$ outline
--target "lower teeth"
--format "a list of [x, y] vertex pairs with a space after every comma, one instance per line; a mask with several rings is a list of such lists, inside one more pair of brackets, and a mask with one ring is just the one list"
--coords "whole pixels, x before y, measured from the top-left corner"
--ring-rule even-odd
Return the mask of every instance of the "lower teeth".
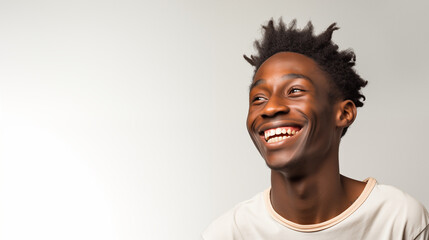
[[284, 139], [288, 138], [292, 136], [280, 136], [282, 137], [278, 137], [272, 138], [267, 141], [268, 143], [277, 142], [282, 140], [286, 140]]

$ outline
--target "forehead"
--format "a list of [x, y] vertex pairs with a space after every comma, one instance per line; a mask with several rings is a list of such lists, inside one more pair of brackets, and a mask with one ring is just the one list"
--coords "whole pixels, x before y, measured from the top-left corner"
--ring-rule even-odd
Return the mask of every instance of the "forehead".
[[275, 54], [266, 60], [259, 68], [255, 74], [253, 79], [253, 83], [261, 79], [268, 80], [272, 80], [277, 79], [285, 75], [290, 74], [294, 74], [306, 76], [312, 80], [313, 84], [322, 86], [329, 84], [327, 73], [324, 72], [314, 60], [304, 55], [298, 53], [290, 52], [281, 52]]

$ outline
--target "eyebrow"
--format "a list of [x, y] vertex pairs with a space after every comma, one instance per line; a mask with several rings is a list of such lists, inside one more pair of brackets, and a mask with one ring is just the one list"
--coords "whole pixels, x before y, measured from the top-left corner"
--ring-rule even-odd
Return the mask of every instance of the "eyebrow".
[[[291, 79], [302, 78], [308, 80], [313, 83], [313, 81], [308, 77], [304, 75], [300, 74], [290, 73], [292, 74], [287, 74], [282, 76], [280, 80], [287, 80]], [[249, 87], [249, 91], [251, 91], [253, 88], [266, 82], [266, 80], [264, 79], [258, 79], [258, 80], [253, 82]]]

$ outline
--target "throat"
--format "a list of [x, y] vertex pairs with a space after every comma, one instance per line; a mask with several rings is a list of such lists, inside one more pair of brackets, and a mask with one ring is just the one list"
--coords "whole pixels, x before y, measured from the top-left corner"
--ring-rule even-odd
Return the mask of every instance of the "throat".
[[340, 214], [351, 205], [347, 200], [347, 196], [339, 179], [335, 182], [330, 183], [328, 186], [327, 182], [314, 181], [317, 179], [306, 178], [290, 181], [286, 181], [283, 175], [278, 176], [272, 173], [272, 186], [270, 194], [271, 203], [275, 211], [284, 218], [299, 224], [317, 224], [328, 220]]

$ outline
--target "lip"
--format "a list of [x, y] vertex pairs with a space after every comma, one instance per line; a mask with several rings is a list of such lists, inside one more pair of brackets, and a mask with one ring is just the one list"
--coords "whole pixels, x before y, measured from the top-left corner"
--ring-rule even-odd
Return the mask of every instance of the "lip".
[[280, 140], [276, 142], [272, 142], [270, 143], [266, 141], [264, 136], [259, 136], [264, 145], [268, 147], [266, 148], [275, 148], [284, 144], [287, 144], [294, 141], [297, 137], [301, 134], [302, 128], [301, 129], [299, 132], [292, 136], [282, 140]]
[[[274, 121], [276, 122], [271, 122], [262, 124], [257, 128], [255, 129], [258, 129], [256, 133], [259, 135], [260, 140], [267, 149], [275, 150], [274, 149], [285, 147], [282, 145], [288, 144], [294, 142], [301, 133], [305, 125], [301, 122], [295, 121]], [[280, 128], [282, 127], [298, 127], [300, 128], [299, 132], [292, 136], [288, 138], [275, 142], [270, 143], [265, 140], [265, 136], [264, 133], [266, 130]]]

